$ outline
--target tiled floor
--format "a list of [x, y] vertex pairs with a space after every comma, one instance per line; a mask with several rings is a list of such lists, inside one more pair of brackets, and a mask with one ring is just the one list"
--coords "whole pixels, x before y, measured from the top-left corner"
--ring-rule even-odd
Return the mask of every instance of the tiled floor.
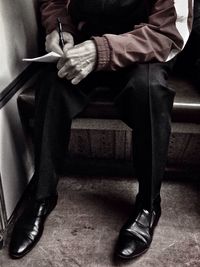
[[199, 182], [195, 181], [178, 181], [172, 180], [164, 181], [162, 189], [162, 204], [163, 212], [159, 223], [155, 231], [154, 238], [151, 247], [147, 253], [134, 261], [117, 261], [113, 256], [113, 250], [119, 229], [131, 211], [134, 200], [137, 190], [137, 183], [130, 178], [118, 177], [119, 178], [107, 177], [71, 177], [65, 177], [60, 179], [58, 190], [59, 192], [59, 199], [58, 204], [55, 209], [48, 218], [43, 236], [37, 246], [27, 255], [23, 259], [17, 260], [10, 260], [7, 254], [7, 245], [0, 253], [0, 267], [81, 267], [108, 267], [117, 266], [152, 267], [185, 267], [190, 266], [195, 267], [200, 266], [200, 191]]

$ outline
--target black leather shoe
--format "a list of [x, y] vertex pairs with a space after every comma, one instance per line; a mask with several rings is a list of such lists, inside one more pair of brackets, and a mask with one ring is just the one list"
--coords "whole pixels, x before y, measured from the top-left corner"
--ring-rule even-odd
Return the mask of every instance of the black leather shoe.
[[53, 210], [57, 203], [58, 196], [56, 194], [55, 196], [37, 201], [31, 204], [31, 206], [27, 207], [17, 221], [15, 225], [12, 233], [11, 238], [9, 249], [9, 253], [10, 257], [15, 259], [23, 257], [26, 254], [36, 245], [42, 235], [45, 221], [50, 212]]
[[127, 222], [122, 228], [120, 232], [116, 248], [116, 253], [118, 257], [125, 259], [132, 259], [142, 254], [148, 250], [152, 241], [153, 233], [154, 229], [157, 224], [161, 214], [161, 209], [160, 207], [150, 212], [144, 209], [143, 209], [137, 212], [136, 216], [133, 216], [133, 218], [130, 218]]

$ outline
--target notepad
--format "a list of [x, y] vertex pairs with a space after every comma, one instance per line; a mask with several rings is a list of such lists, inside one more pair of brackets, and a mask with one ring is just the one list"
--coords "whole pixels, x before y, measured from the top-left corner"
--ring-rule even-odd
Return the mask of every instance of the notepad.
[[33, 62], [47, 62], [45, 63], [57, 62], [58, 60], [61, 56], [61, 55], [54, 52], [50, 52], [50, 53], [44, 55], [40, 57], [32, 58], [26, 58], [22, 59], [22, 61]]

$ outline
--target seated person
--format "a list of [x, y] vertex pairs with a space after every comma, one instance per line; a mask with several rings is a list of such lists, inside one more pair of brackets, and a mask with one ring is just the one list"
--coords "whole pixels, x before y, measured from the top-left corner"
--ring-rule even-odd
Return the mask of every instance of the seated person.
[[[86, 107], [98, 87], [108, 86], [113, 95], [113, 100], [124, 122], [133, 129], [133, 155], [136, 172], [139, 183], [139, 190], [136, 200], [134, 210], [130, 211], [130, 217], [120, 231], [115, 253], [118, 257], [128, 259], [134, 258], [148, 250], [152, 241], [154, 228], [157, 224], [161, 214], [161, 201], [160, 192], [167, 154], [171, 127], [171, 113], [175, 92], [168, 87], [167, 80], [168, 74], [173, 65], [174, 59], [183, 48], [188, 39], [192, 27], [193, 9], [193, 0], [185, 0], [170, 1], [162, 0], [130, 0], [124, 1], [110, 0], [39, 0], [43, 25], [46, 30], [46, 50], [60, 53], [61, 57], [57, 64], [47, 64], [38, 80], [36, 95], [35, 128], [34, 144], [35, 148], [35, 192], [34, 197], [17, 221], [12, 234], [9, 250], [11, 258], [21, 258], [33, 248], [42, 236], [45, 220], [57, 204], [57, 195], [58, 171], [63, 158], [66, 154], [66, 148], [69, 142], [71, 122], [74, 117]], [[60, 48], [57, 21], [58, 16], [63, 26], [64, 48]]]

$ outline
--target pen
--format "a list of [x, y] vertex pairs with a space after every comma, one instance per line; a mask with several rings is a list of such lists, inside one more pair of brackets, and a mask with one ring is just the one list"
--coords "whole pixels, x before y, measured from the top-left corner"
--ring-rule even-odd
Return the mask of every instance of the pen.
[[59, 44], [63, 50], [64, 44], [64, 40], [63, 36], [62, 25], [60, 19], [61, 18], [57, 18], [58, 29], [59, 37]]

